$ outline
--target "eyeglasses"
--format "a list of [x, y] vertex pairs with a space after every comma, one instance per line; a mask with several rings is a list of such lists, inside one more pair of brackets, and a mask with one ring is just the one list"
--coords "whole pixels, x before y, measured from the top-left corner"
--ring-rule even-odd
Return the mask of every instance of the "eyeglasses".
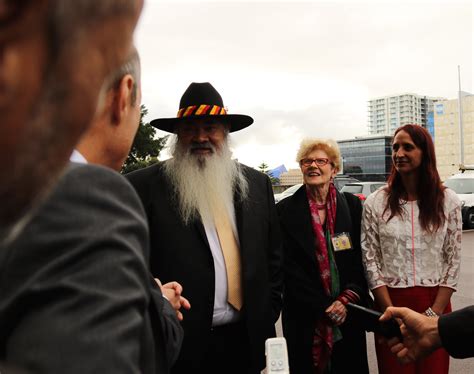
[[317, 166], [323, 166], [328, 164], [329, 163], [329, 159], [327, 158], [317, 158], [313, 159], [309, 158], [305, 158], [305, 159], [300, 160], [300, 165], [302, 165], [306, 167], [310, 167], [314, 162]]

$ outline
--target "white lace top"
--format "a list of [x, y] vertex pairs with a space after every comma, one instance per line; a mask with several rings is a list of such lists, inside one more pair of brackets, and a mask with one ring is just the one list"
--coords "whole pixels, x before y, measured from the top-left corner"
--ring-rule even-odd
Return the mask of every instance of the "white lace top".
[[388, 223], [389, 211], [382, 216], [385, 207], [387, 194], [384, 189], [380, 189], [369, 196], [364, 204], [363, 213], [361, 239], [362, 255], [368, 283], [371, 290], [384, 285], [395, 288], [404, 288], [416, 286], [445, 286], [456, 289], [459, 276], [462, 227], [461, 208], [460, 200], [452, 190], [446, 188], [444, 207], [446, 218], [443, 226], [434, 233], [423, 231], [418, 220], [419, 209], [416, 201], [402, 201], [402, 217], [394, 216]]

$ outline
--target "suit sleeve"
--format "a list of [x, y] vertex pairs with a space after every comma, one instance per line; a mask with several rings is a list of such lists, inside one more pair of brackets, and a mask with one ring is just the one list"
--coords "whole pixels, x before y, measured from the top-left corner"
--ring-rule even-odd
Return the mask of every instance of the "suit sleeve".
[[301, 306], [304, 308], [304, 313], [312, 315], [319, 318], [329, 306], [333, 302], [332, 298], [328, 296], [323, 292], [321, 287], [315, 287], [313, 279], [308, 275], [306, 270], [300, 264], [289, 247], [285, 247], [285, 280], [286, 294], [291, 296], [291, 301], [304, 300], [304, 305]]
[[456, 358], [463, 358], [474, 357], [474, 346], [473, 342], [474, 334], [474, 305], [460, 310], [440, 316], [438, 323], [438, 327], [443, 347], [445, 348], [450, 355]]
[[13, 258], [9, 267], [11, 274], [23, 290], [16, 309], [20, 311], [16, 327], [10, 335], [6, 355], [7, 361], [32, 373], [145, 373], [142, 364], [151, 357], [144, 357], [141, 345], [145, 335], [151, 332], [146, 331], [150, 293], [148, 272], [143, 251], [147, 246], [148, 231], [141, 205], [132, 188], [121, 176], [105, 169], [88, 166], [76, 168], [65, 175], [54, 193], [15, 245]]
[[274, 323], [278, 320], [282, 306], [283, 280], [283, 248], [281, 238], [280, 227], [272, 190], [270, 179], [267, 176], [266, 182], [270, 219], [270, 224], [269, 226], [270, 230], [269, 235], [270, 241], [269, 246], [270, 252], [268, 256], [269, 258], [269, 268], [271, 292], [272, 304], [272, 315]]
[[183, 339], [183, 330], [178, 319], [177, 320], [176, 312], [163, 295], [161, 291], [156, 284], [152, 276], [150, 274], [151, 288], [151, 308], [156, 310], [156, 319], [159, 321], [160, 325], [157, 330], [161, 331], [163, 344], [163, 348], [167, 362], [167, 367], [172, 367], [176, 360], [179, 354]]
[[349, 277], [346, 284], [342, 286], [355, 292], [359, 295], [360, 299], [358, 303], [367, 306], [372, 306], [372, 300], [369, 295], [367, 282], [365, 277], [365, 273], [362, 261], [362, 253], [360, 243], [360, 238], [362, 215], [362, 204], [359, 198], [349, 193], [342, 193], [347, 202], [350, 214], [351, 228], [351, 233], [352, 245], [354, 249], [354, 253], [353, 260], [350, 265]]

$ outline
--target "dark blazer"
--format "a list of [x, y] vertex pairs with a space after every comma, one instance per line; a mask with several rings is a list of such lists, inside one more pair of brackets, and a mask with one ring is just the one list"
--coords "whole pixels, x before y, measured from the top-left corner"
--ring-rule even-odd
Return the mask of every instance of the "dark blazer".
[[109, 169], [90, 165], [71, 164], [47, 200], [21, 234], [10, 246], [0, 249], [0, 360], [3, 364], [2, 373], [17, 369], [30, 373], [166, 373], [179, 349], [182, 333], [174, 311], [156, 286], [148, 271], [148, 231], [144, 211], [135, 192], [126, 179]]
[[[212, 322], [215, 284], [213, 259], [203, 225], [199, 220], [185, 226], [177, 213], [177, 204], [173, 197], [172, 187], [163, 172], [163, 167], [160, 163], [127, 175], [142, 200], [149, 220], [151, 240], [151, 270], [165, 282], [177, 279], [184, 287], [184, 296], [188, 298], [192, 306], [189, 311], [184, 311], [183, 325], [185, 337], [180, 355], [172, 373], [190, 373], [200, 367], [200, 362], [207, 346]], [[282, 253], [279, 228], [270, 180], [267, 176], [242, 164], [243, 171], [249, 182], [249, 197], [243, 204], [237, 195], [234, 200], [242, 261], [244, 306], [242, 312], [247, 328], [255, 367], [259, 369], [264, 367], [264, 344], [266, 339], [275, 335], [274, 325], [279, 315], [281, 307], [282, 273]]]
[[438, 324], [439, 333], [443, 347], [447, 350], [450, 355], [456, 358], [463, 358], [474, 357], [474, 306], [470, 306], [450, 313], [440, 316]]
[[[285, 265], [284, 300], [282, 316], [283, 330], [287, 340], [291, 373], [313, 374], [311, 348], [315, 324], [320, 318], [324, 318], [324, 310], [335, 300], [324, 293], [315, 254], [315, 237], [313, 232], [309, 205], [306, 194], [305, 184], [295, 194], [278, 203], [277, 208], [280, 219], [285, 257]], [[363, 303], [367, 303], [369, 299], [362, 261], [360, 243], [360, 230], [362, 209], [360, 200], [352, 194], [342, 194], [337, 191], [337, 204], [335, 234], [345, 232], [350, 233], [353, 249], [335, 252], [335, 257], [340, 279], [341, 291], [348, 288], [354, 290], [362, 297]], [[343, 372], [368, 373], [365, 333], [364, 329], [349, 316], [341, 327], [343, 340], [335, 344], [332, 357], [332, 369], [334, 373]]]

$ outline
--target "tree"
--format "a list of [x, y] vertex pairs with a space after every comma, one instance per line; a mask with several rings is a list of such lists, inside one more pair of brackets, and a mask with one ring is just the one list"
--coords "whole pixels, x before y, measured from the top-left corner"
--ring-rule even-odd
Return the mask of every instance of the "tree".
[[273, 186], [274, 185], [279, 184], [280, 182], [279, 178], [274, 177], [272, 173], [268, 170], [269, 166], [264, 162], [262, 162], [258, 167], [259, 170], [263, 173], [269, 176], [270, 179]]
[[155, 138], [156, 130], [148, 123], [143, 122], [144, 117], [147, 115], [148, 111], [144, 105], [141, 105], [140, 123], [129, 154], [122, 168], [121, 173], [123, 174], [146, 167], [155, 163], [158, 162], [158, 158], [161, 151], [164, 147], [169, 136]]

